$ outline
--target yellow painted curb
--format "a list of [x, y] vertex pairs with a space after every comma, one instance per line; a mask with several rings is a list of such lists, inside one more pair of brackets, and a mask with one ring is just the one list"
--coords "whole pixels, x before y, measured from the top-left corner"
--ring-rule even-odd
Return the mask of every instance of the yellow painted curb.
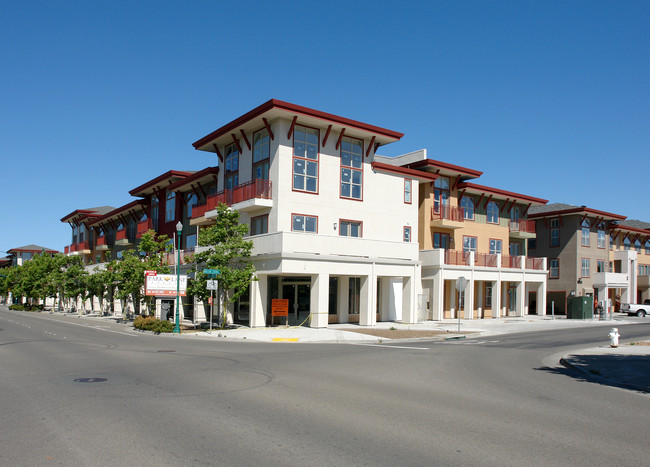
[[296, 342], [300, 339], [298, 338], [273, 338], [272, 341], [275, 342]]

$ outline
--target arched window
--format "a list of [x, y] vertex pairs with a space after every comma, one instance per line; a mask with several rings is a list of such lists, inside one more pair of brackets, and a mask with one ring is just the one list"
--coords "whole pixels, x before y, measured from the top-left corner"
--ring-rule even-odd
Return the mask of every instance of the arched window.
[[165, 222], [170, 222], [175, 220], [176, 195], [176, 193], [172, 191], [168, 191], [166, 198], [165, 215]]
[[196, 194], [194, 193], [188, 193], [186, 201], [186, 208], [187, 218], [191, 218], [192, 216], [192, 209], [193, 205], [197, 203], [198, 199]]
[[468, 196], [464, 196], [461, 201], [461, 207], [463, 211], [463, 215], [464, 219], [469, 220], [474, 220], [474, 199]]
[[487, 222], [490, 223], [498, 224], [499, 222], [499, 207], [497, 203], [493, 201], [490, 201], [487, 205]]
[[590, 223], [588, 219], [584, 219], [582, 222], [581, 227], [581, 245], [584, 246], [590, 246]]

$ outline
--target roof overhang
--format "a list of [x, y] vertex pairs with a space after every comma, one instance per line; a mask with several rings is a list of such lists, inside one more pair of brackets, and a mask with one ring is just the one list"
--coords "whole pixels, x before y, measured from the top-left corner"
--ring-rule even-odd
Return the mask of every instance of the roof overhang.
[[146, 201], [142, 199], [138, 199], [133, 201], [114, 210], [96, 219], [89, 223], [89, 227], [90, 226], [102, 225], [104, 222], [112, 220], [119, 220], [121, 216], [131, 213], [136, 214], [143, 211], [145, 209]]
[[481, 176], [484, 172], [448, 163], [427, 158], [420, 161], [414, 162], [406, 165], [406, 167], [423, 171], [434, 173], [438, 175], [452, 177], [460, 176], [460, 180], [465, 180], [477, 178]]
[[427, 182], [435, 181], [438, 177], [438, 175], [408, 168], [384, 163], [376, 162], [376, 161], [371, 163], [371, 168], [374, 170], [390, 173], [402, 176], [405, 178], [417, 179], [418, 181]]
[[178, 191], [188, 191], [192, 190], [194, 185], [212, 182], [219, 173], [219, 167], [208, 167], [192, 174], [186, 177], [176, 181], [166, 187], [167, 190]]
[[63, 222], [67, 222], [78, 223], [84, 220], [97, 218], [101, 215], [95, 211], [91, 210], [83, 209], [78, 209], [63, 217], [60, 221]]
[[625, 220], [626, 216], [600, 211], [582, 206], [579, 207], [554, 211], [550, 211], [531, 214], [527, 215], [530, 219], [535, 218], [556, 217], [566, 215], [577, 214], [590, 215], [598, 218], [602, 218], [602, 220], [617, 221]]
[[129, 194], [133, 196], [143, 197], [162, 190], [167, 189], [170, 184], [174, 183], [180, 179], [183, 179], [193, 174], [193, 172], [170, 170], [134, 189], [129, 191]]
[[298, 118], [298, 124], [325, 129], [331, 125], [330, 131], [341, 132], [344, 128], [346, 136], [369, 139], [374, 137], [375, 144], [382, 145], [397, 141], [403, 137], [402, 133], [316, 110], [275, 99], [272, 99], [200, 139], [192, 144], [195, 149], [211, 152], [215, 152], [214, 145], [221, 146], [233, 142], [233, 135], [241, 131], [248, 133], [264, 128], [271, 120], [281, 117], [288, 119]]
[[481, 195], [484, 194], [492, 195], [493, 198], [502, 199], [513, 200], [534, 205], [544, 205], [548, 203], [548, 200], [543, 199], [521, 194], [503, 190], [476, 184], [467, 182], [463, 182], [457, 185], [459, 190], [464, 190], [465, 193]]

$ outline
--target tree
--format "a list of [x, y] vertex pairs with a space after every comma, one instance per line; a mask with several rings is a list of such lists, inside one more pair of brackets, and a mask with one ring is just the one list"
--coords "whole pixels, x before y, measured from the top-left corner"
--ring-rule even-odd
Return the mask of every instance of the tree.
[[[222, 326], [226, 325], [226, 305], [236, 301], [248, 288], [252, 280], [255, 269], [250, 257], [252, 252], [253, 243], [242, 238], [248, 233], [248, 226], [239, 223], [239, 213], [222, 203], [217, 208], [216, 224], [199, 231], [198, 244], [208, 249], [195, 254], [196, 263], [210, 269], [216, 269], [220, 271], [218, 278], [219, 286], [217, 293], [217, 299], [219, 303], [223, 303], [221, 321]], [[209, 277], [197, 269], [196, 278], [188, 284], [188, 292], [197, 297], [206, 303], [210, 294], [207, 288], [207, 281]]]
[[[116, 277], [118, 284], [117, 295], [122, 301], [131, 298], [137, 311], [142, 300], [142, 292], [145, 281], [145, 270], [154, 270], [160, 273], [169, 273], [169, 267], [163, 263], [164, 254], [172, 248], [168, 243], [168, 235], [157, 236], [153, 230], [150, 230], [143, 234], [136, 250], [130, 250], [123, 253], [122, 260], [116, 263]], [[147, 296], [146, 301], [150, 310], [151, 310], [152, 299]]]
[[63, 283], [64, 295], [75, 300], [75, 303], [80, 297], [82, 300], [82, 307], [85, 306], [83, 303], [87, 297], [87, 281], [88, 273], [84, 268], [81, 256], [75, 255], [73, 256], [69, 256], [63, 275]]

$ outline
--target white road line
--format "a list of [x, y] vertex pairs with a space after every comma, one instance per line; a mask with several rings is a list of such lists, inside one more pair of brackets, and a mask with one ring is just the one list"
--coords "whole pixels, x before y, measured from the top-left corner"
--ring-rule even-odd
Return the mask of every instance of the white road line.
[[399, 349], [420, 350], [430, 350], [430, 348], [415, 347], [403, 346], [396, 346], [388, 344], [375, 344], [355, 343], [351, 343], [348, 345], [367, 346], [384, 348]]

